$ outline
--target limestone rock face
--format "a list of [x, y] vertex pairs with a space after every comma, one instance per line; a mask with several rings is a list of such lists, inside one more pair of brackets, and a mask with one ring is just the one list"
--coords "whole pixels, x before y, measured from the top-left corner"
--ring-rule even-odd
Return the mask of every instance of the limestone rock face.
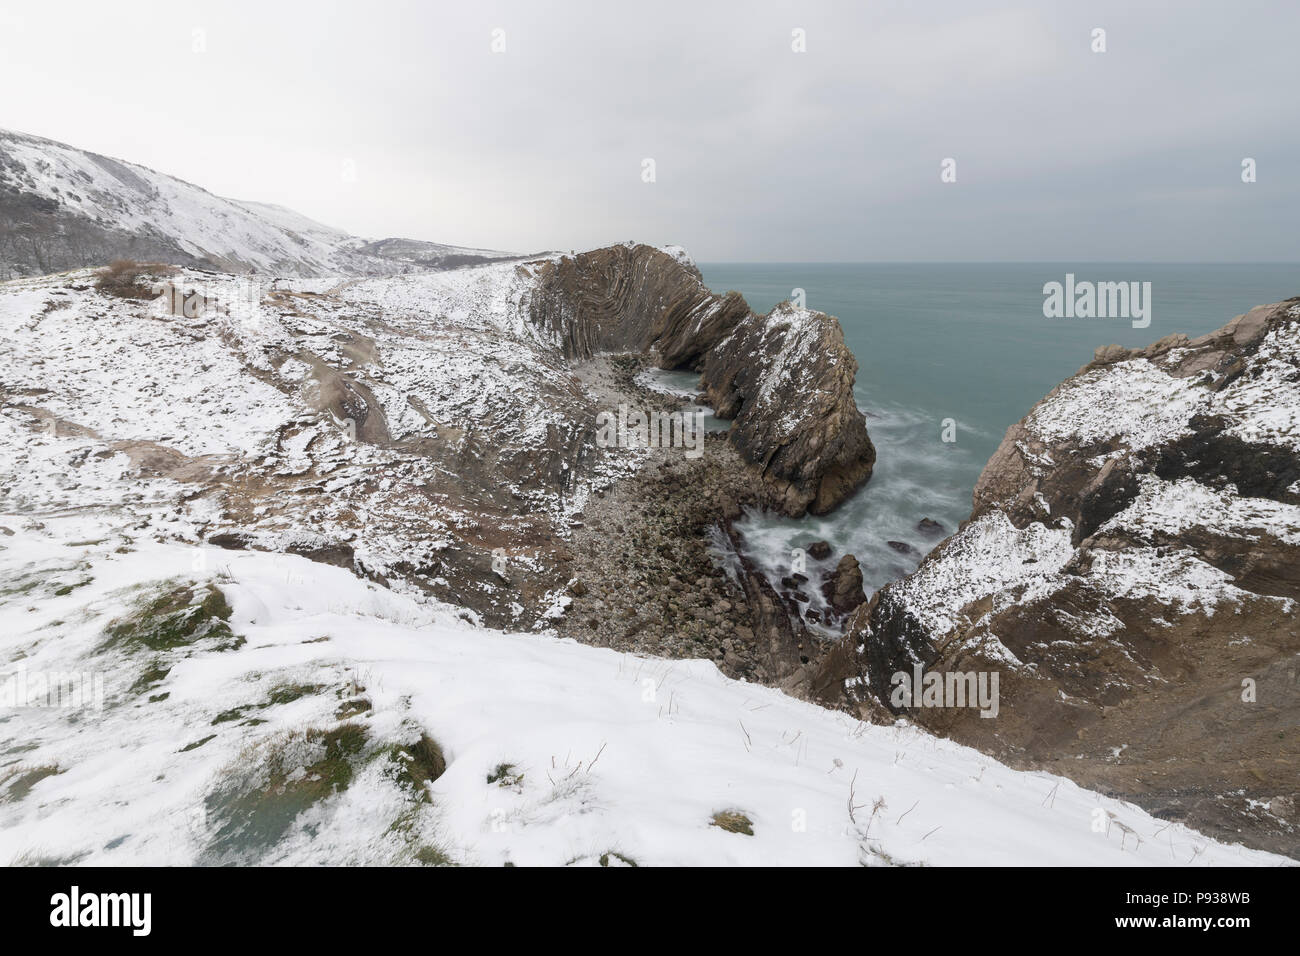
[[539, 287], [528, 301], [532, 323], [571, 357], [588, 357], [602, 351], [651, 351], [662, 368], [701, 371], [703, 391], [719, 417], [735, 420], [730, 438], [744, 460], [761, 472], [769, 490], [769, 506], [791, 516], [824, 513], [834, 508], [870, 477], [876, 454], [852, 394], [857, 366], [835, 318], [782, 303], [766, 316], [752, 313], [739, 293], [717, 296], [704, 285], [696, 267], [663, 251], [642, 244], [605, 248], [545, 263], [539, 271]]
[[[815, 693], [868, 709], [882, 705], [1011, 762], [1065, 773], [1084, 785], [1122, 794], [1162, 816], [1293, 855], [1300, 853], [1300, 821], [1287, 799], [1300, 775], [1300, 628], [1295, 620], [1300, 591], [1300, 299], [1258, 308], [1200, 339], [1175, 334], [1139, 351], [1109, 346], [1011, 428], [977, 482], [971, 517], [908, 577], [883, 589], [855, 614], [842, 645], [828, 655], [813, 683]], [[890, 677], [919, 663], [930, 673], [997, 672], [1001, 705], [994, 719], [947, 699], [938, 707], [910, 706], [894, 695]]]
[[852, 397], [857, 362], [845, 345], [837, 319], [782, 303], [766, 316], [749, 315], [706, 356], [703, 379], [709, 400], [719, 415], [736, 419], [731, 438], [744, 458], [760, 468], [773, 492], [773, 506], [788, 515], [824, 514], [839, 504], [871, 476], [876, 452], [868, 436], [864, 417]]

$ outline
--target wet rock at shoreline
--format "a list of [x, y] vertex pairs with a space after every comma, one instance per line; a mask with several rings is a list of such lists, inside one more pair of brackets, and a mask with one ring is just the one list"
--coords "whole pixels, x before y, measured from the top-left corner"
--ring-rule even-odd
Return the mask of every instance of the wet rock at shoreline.
[[824, 540], [820, 540], [809, 544], [806, 549], [808, 555], [816, 560], [824, 560], [830, 557], [832, 549], [830, 543]]
[[946, 532], [943, 526], [938, 522], [933, 520], [928, 517], [924, 517], [918, 523], [916, 527], [917, 531], [928, 538], [937, 539], [944, 537]]
[[863, 576], [859, 563], [854, 555], [846, 554], [839, 561], [834, 571], [827, 575], [822, 586], [822, 594], [833, 609], [841, 615], [850, 613], [866, 600], [863, 588]]

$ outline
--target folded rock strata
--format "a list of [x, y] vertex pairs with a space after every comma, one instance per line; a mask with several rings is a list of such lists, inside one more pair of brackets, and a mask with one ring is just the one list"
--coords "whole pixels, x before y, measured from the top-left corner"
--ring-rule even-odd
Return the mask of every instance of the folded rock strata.
[[760, 471], [769, 490], [769, 506], [790, 516], [831, 511], [870, 477], [876, 454], [852, 391], [858, 364], [845, 344], [836, 318], [783, 303], [766, 315], [753, 314], [739, 293], [713, 294], [703, 283], [697, 268], [681, 255], [643, 245], [619, 245], [547, 262], [539, 270], [539, 288], [530, 296], [530, 320], [570, 357], [585, 358], [607, 350], [653, 352], [661, 368], [699, 370], [704, 391], [719, 418], [734, 419], [730, 438], [744, 460]]

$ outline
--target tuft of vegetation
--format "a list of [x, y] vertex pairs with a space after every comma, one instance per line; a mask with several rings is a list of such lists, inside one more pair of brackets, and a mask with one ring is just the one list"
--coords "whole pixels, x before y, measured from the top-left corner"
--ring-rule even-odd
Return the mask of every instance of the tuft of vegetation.
[[61, 586], [55, 589], [52, 594], [57, 597], [66, 596], [76, 589], [91, 584], [93, 579], [87, 577], [86, 579]]
[[749, 836], [754, 836], [752, 821], [743, 813], [737, 810], [724, 810], [713, 813], [710, 825], [718, 827], [728, 832], [737, 833]]
[[428, 845], [422, 845], [414, 852], [414, 859], [422, 865], [427, 866], [434, 866], [449, 867], [458, 865], [452, 857], [442, 848]]
[[243, 645], [244, 639], [235, 635], [227, 622], [233, 612], [223, 593], [213, 585], [198, 586], [183, 584], [166, 587], [151, 599], [146, 599], [131, 613], [110, 623], [106, 631], [107, 639], [100, 650], [115, 646], [123, 646], [133, 649], [142, 647], [154, 651], [165, 651], [192, 645], [202, 640], [216, 641], [215, 650], [233, 650]]
[[636, 868], [638, 865], [634, 860], [615, 851], [608, 851], [599, 857], [599, 863], [601, 867], [610, 867], [613, 860], [612, 866], [623, 866]]
[[269, 694], [266, 706], [276, 706], [290, 703], [310, 694], [315, 694], [325, 689], [323, 685], [290, 683], [276, 686]]
[[389, 748], [389, 758], [397, 767], [396, 779], [401, 784], [412, 790], [422, 799], [427, 799], [426, 784], [437, 780], [446, 770], [447, 762], [439, 744], [426, 734], [422, 733], [414, 743]]
[[165, 679], [172, 668], [159, 659], [155, 658], [131, 687], [131, 693], [135, 695], [143, 694]]
[[370, 701], [364, 697], [345, 701], [336, 709], [335, 717], [340, 720], [345, 720], [358, 715], [371, 711], [373, 707]]
[[154, 280], [173, 275], [176, 271], [173, 267], [156, 263], [143, 263], [126, 259], [120, 259], [114, 261], [99, 272], [95, 285], [97, 289], [105, 294], [124, 299], [147, 300], [155, 298], [152, 288]]
[[239, 720], [243, 718], [245, 711], [252, 709], [254, 705], [242, 705], [221, 712], [216, 715], [211, 722], [212, 726]]
[[4, 787], [4, 793], [3, 802], [15, 802], [24, 800], [39, 781], [61, 772], [55, 764], [31, 768], [15, 768], [10, 770], [0, 778], [0, 786]]
[[[327, 731], [318, 729], [286, 735], [241, 758], [236, 779], [210, 794], [205, 802], [208, 817], [215, 829], [204, 854], [215, 860], [253, 859], [277, 843], [288, 831], [300, 814], [331, 796], [346, 790], [354, 778], [354, 767], [368, 740], [367, 730], [359, 724], [346, 723]], [[252, 777], [247, 774], [247, 768], [254, 768]]]
[[486, 780], [488, 784], [496, 784], [503, 788], [520, 789], [525, 775], [516, 769], [515, 765], [508, 763], [500, 763], [488, 774]]

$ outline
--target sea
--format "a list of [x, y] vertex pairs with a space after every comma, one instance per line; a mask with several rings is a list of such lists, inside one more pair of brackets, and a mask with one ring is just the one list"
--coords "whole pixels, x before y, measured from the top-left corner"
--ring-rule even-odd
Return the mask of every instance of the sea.
[[[1214, 330], [1254, 306], [1300, 295], [1300, 264], [1160, 264], [1101, 263], [924, 263], [700, 263], [705, 283], [716, 292], [740, 291], [754, 311], [765, 312], [781, 301], [802, 296], [805, 307], [836, 315], [859, 366], [854, 393], [879, 456], [871, 480], [830, 515], [797, 519], [751, 511], [738, 523], [746, 553], [776, 581], [792, 572], [795, 550], [822, 539], [830, 543], [834, 555], [823, 566], [807, 561], [813, 583], [846, 552], [860, 560], [867, 595], [912, 570], [937, 541], [917, 529], [923, 517], [939, 522], [947, 534], [969, 515], [974, 482], [1009, 427], [1026, 415], [1037, 401], [1092, 359], [1095, 348], [1106, 344], [1139, 347], [1178, 331], [1193, 337]], [[1068, 273], [1076, 282], [1137, 282], [1150, 291], [1149, 326], [1134, 329], [1132, 318], [1046, 318], [1044, 285], [1067, 282]]]

